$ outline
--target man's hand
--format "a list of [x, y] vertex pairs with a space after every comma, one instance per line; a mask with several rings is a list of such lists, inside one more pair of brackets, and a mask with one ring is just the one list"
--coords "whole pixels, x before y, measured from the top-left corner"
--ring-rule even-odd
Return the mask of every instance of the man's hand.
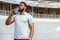
[[16, 10], [16, 8], [12, 10], [10, 14], [10, 15], [14, 15]]
[[32, 38], [29, 38], [29, 40], [32, 40]]

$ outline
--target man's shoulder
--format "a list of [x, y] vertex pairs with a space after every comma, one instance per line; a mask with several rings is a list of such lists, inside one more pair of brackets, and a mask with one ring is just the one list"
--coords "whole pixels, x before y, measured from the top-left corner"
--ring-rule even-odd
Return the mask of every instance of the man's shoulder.
[[26, 15], [28, 19], [34, 18], [33, 17], [31, 14], [27, 13], [27, 15]]
[[33, 16], [29, 13], [26, 13], [27, 16], [31, 17]]

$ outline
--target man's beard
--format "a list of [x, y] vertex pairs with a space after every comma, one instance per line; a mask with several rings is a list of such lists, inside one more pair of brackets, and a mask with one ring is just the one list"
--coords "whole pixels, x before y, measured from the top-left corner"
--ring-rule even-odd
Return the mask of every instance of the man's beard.
[[24, 9], [20, 9], [19, 12], [25, 11], [24, 10]]

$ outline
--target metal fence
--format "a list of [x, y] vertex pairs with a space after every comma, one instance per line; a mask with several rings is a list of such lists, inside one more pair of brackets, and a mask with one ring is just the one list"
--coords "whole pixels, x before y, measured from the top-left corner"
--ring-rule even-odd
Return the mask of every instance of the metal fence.
[[56, 18], [54, 19], [60, 19], [60, 15], [52, 14], [30, 14], [35, 18], [54, 18], [52, 19]]
[[2, 10], [0, 10], [0, 15], [8, 16], [10, 11]]
[[[35, 13], [29, 13], [35, 18], [52, 18], [59, 19], [60, 17], [60, 15], [57, 15], [53, 13], [54, 14], [45, 14], [47, 13], [43, 14], [39, 14]], [[11, 11], [1, 10], [0, 11], [0, 15], [8, 16], [10, 12]]]

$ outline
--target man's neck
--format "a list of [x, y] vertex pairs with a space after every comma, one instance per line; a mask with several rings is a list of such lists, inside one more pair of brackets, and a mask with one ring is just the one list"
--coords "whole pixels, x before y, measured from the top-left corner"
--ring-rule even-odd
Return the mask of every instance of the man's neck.
[[25, 12], [26, 11], [22, 11], [21, 13], [20, 11], [20, 14], [24, 14]]

